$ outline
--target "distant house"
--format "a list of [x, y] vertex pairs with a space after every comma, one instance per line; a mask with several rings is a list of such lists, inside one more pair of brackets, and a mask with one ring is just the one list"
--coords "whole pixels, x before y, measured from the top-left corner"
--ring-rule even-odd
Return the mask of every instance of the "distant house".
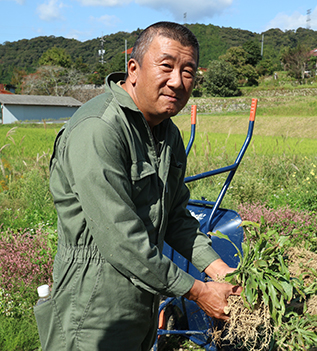
[[309, 52], [309, 56], [317, 56], [317, 49], [314, 49]]
[[11, 85], [4, 84], [0, 84], [0, 94], [10, 94], [15, 93], [15, 88]]
[[133, 47], [132, 47], [128, 49], [122, 52], [123, 53], [127, 53], [125, 54], [131, 55], [132, 51], [133, 51]]
[[[306, 63], [305, 68], [304, 76], [307, 78], [309, 78], [316, 75], [317, 62], [316, 59], [314, 59], [315, 63], [315, 68], [312, 72], [313, 67], [311, 64], [310, 67], [311, 70], [309, 70], [308, 65], [308, 63]], [[312, 57], [317, 57], [317, 50], [316, 48], [312, 50], [308, 53], [308, 61], [310, 61]]]
[[22, 121], [60, 120], [71, 117], [74, 113], [82, 104], [81, 102], [71, 97], [44, 96], [30, 95], [2, 94], [0, 92], [0, 117], [2, 121], [2, 124], [8, 124]]

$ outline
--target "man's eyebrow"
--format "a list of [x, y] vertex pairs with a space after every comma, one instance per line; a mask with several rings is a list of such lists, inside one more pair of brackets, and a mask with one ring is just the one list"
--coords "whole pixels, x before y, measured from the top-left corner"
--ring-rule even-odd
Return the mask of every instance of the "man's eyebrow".
[[[176, 60], [176, 58], [172, 55], [167, 53], [163, 53], [161, 56], [161, 59], [167, 59]], [[196, 63], [192, 62], [193, 61], [189, 61], [185, 64], [189, 66], [195, 70], [197, 69]]]

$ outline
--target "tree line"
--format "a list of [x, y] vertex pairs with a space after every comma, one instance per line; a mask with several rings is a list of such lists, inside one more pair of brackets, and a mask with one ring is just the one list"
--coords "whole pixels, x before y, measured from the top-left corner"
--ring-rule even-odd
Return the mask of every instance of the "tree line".
[[[186, 26], [195, 34], [200, 44], [200, 65], [203, 69], [198, 72], [197, 80], [193, 94], [199, 96], [204, 94], [216, 96], [234, 96], [239, 94], [239, 86], [250, 85], [257, 85], [259, 77], [272, 74], [276, 71], [283, 70], [288, 70], [290, 75], [299, 80], [304, 78], [305, 71], [314, 72], [316, 65], [316, 59], [309, 56], [309, 52], [317, 46], [317, 32], [309, 29], [300, 28], [283, 32], [278, 29], [272, 29], [260, 34], [245, 30], [200, 24], [187, 24]], [[83, 42], [77, 40], [51, 36], [20, 40], [15, 42], [6, 42], [0, 45], [0, 83], [11, 84], [17, 87], [17, 92], [29, 94], [60, 95], [67, 95], [70, 87], [79, 84], [90, 84], [101, 85], [108, 74], [112, 72], [125, 70], [125, 40], [128, 48], [132, 47], [136, 39], [142, 30], [138, 29], [132, 33], [120, 32], [102, 37], [104, 50], [103, 63], [98, 53], [101, 48], [101, 38], [97, 38]]]

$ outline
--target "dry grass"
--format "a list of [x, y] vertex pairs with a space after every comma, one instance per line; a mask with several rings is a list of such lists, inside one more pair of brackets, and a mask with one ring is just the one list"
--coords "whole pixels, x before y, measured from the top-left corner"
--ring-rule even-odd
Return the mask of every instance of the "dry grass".
[[317, 279], [317, 254], [311, 251], [306, 250], [304, 247], [290, 247], [287, 252], [289, 264], [289, 270], [293, 277], [303, 276], [304, 282], [306, 286], [313, 284]]
[[[283, 117], [257, 116], [254, 131], [254, 135], [263, 136], [281, 136], [302, 138], [317, 139], [317, 117]], [[246, 135], [248, 128], [248, 116], [202, 115], [198, 115], [197, 127], [197, 131], [228, 134], [229, 133]], [[181, 131], [190, 131], [190, 119], [188, 115], [173, 116], [173, 120]]]

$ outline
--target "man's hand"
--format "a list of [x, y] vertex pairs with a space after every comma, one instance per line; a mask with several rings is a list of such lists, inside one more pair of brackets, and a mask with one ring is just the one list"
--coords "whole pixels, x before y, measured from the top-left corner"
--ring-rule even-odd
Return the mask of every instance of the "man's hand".
[[[224, 312], [224, 308], [228, 305], [227, 300], [230, 295], [240, 295], [242, 291], [242, 287], [232, 285], [227, 283], [211, 282], [206, 283], [196, 280], [190, 291], [183, 296], [186, 298], [195, 301], [202, 310], [209, 316], [224, 320], [229, 320], [229, 317]], [[236, 270], [228, 266], [225, 262], [220, 259], [216, 259], [203, 271], [214, 280], [216, 280]]]
[[195, 301], [200, 308], [209, 316], [224, 320], [229, 320], [229, 317], [225, 314], [224, 309], [228, 304], [226, 299], [231, 295], [240, 295], [242, 289], [241, 287], [232, 285], [227, 283], [209, 282], [204, 283], [203, 281], [195, 280], [193, 287], [183, 296], [188, 299]]
[[227, 265], [223, 260], [219, 259], [218, 259], [214, 261], [203, 271], [214, 280], [216, 281], [217, 279], [225, 276], [226, 274], [231, 273], [236, 270], [234, 269], [236, 268], [232, 268]]

